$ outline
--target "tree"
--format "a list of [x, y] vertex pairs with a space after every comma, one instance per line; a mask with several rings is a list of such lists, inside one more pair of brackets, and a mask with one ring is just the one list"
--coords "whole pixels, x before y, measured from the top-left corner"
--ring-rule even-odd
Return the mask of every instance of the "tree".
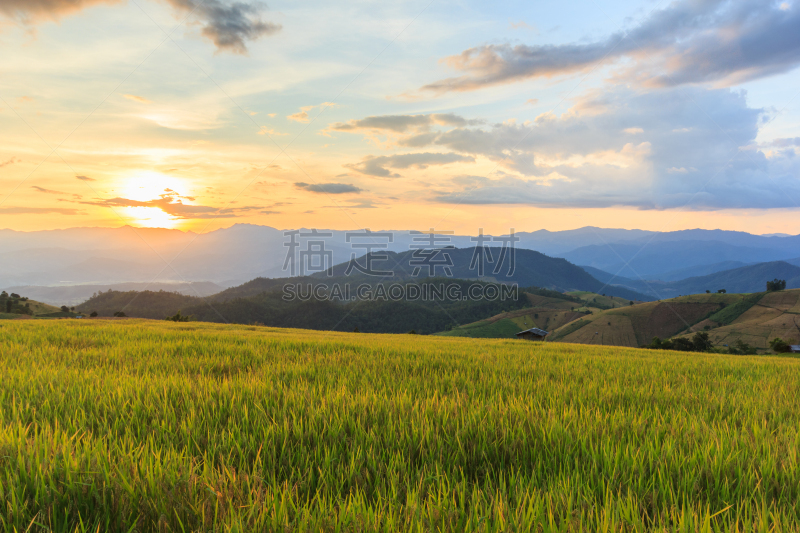
[[93, 311], [90, 315], [90, 317], [97, 317], [98, 315], [99, 314], [95, 311]]
[[753, 355], [757, 354], [756, 348], [751, 346], [740, 339], [739, 339], [728, 348], [728, 353], [736, 355]]
[[775, 338], [769, 342], [770, 348], [777, 353], [788, 353], [792, 350], [789, 344], [780, 338]]
[[165, 319], [169, 321], [180, 322], [187, 322], [194, 318], [190, 316], [188, 316], [182, 315], [180, 309], [174, 316], [168, 317]]
[[776, 278], [772, 281], [766, 281], [766, 288], [768, 292], [772, 292], [784, 290], [786, 289], [786, 280], [780, 280]]
[[727, 292], [726, 289], [720, 289], [716, 291], [718, 292], [716, 293], [721, 294], [725, 294]]
[[634, 305], [634, 302], [633, 301], [629, 301], [629, 305], [632, 306]]
[[116, 312], [115, 312], [113, 316], [116, 317], [125, 317], [127, 316], [124, 312], [120, 311]]
[[714, 345], [710, 340], [708, 332], [696, 332], [692, 339], [692, 342], [696, 350], [702, 352], [709, 352], [713, 349]]
[[69, 307], [68, 307], [65, 305], [64, 305], [60, 308], [62, 312], [66, 313], [70, 311]]
[[682, 337], [678, 337], [670, 341], [672, 345], [671, 349], [678, 351], [696, 351], [696, 348], [692, 341], [688, 339]]
[[11, 293], [10, 296], [11, 298], [16, 299], [20, 299], [20, 295], [15, 293]]
[[707, 289], [705, 292], [708, 294], [710, 294], [711, 291]]
[[672, 349], [672, 344], [670, 340], [663, 341], [658, 337], [654, 337], [650, 344], [641, 346], [644, 348], [665, 350]]

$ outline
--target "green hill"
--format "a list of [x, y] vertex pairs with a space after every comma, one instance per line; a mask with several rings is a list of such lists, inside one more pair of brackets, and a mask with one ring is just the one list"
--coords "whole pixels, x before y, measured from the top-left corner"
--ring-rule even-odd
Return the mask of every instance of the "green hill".
[[[381, 299], [344, 301], [323, 297], [298, 298], [288, 301], [284, 299], [283, 284], [291, 280], [283, 279], [279, 285], [247, 297], [237, 297], [235, 291], [227, 292], [225, 298], [197, 298], [169, 292], [120, 292], [110, 291], [98, 294], [79, 307], [86, 312], [97, 311], [100, 316], [111, 316], [120, 311], [131, 317], [162, 319], [179, 311], [199, 321], [252, 324], [256, 323], [279, 327], [348, 331], [403, 333], [413, 330], [419, 333], [433, 333], [509, 310], [521, 309], [530, 305], [527, 294], [521, 290], [507, 300], [447, 298], [404, 300]], [[500, 284], [443, 278], [427, 278], [420, 281], [408, 281], [399, 284], [408, 293], [410, 285], [431, 294], [432, 288], [443, 285], [457, 287], [459, 294], [467, 294], [468, 288], [476, 283], [483, 287], [493, 287], [499, 291]], [[254, 280], [238, 294], [246, 294], [275, 280]], [[529, 289], [542, 295], [559, 295], [553, 291]], [[378, 293], [378, 286], [387, 291], [388, 283], [372, 285], [371, 290]], [[310, 282], [309, 278], [291, 279], [295, 283]], [[313, 279], [318, 286], [324, 285], [321, 280]]]
[[784, 291], [746, 295], [737, 303], [712, 316], [707, 320], [693, 325], [690, 331], [708, 331], [711, 341], [717, 346], [731, 346], [740, 340], [760, 350], [769, 350], [769, 340], [780, 338], [792, 345], [800, 343], [800, 290], [787, 290]]
[[544, 293], [536, 291], [540, 293], [529, 292], [526, 295], [531, 307], [504, 312], [478, 321], [437, 333], [437, 335], [482, 338], [514, 338], [519, 331], [535, 327], [547, 330], [555, 329], [585, 316], [588, 309], [581, 298], [571, 294], [561, 294], [548, 291]]
[[677, 336], [689, 336], [698, 331], [708, 331], [711, 340], [716, 346], [731, 345], [739, 339], [761, 350], [769, 349], [768, 341], [776, 337], [792, 342], [800, 340], [800, 289], [768, 293], [736, 294], [702, 294], [686, 296], [658, 302], [649, 302], [617, 309], [612, 309], [589, 315], [576, 322], [568, 324], [556, 330], [548, 340], [574, 343], [637, 346], [648, 344], [655, 337], [665, 339]]
[[785, 280], [789, 289], [800, 288], [800, 267], [783, 261], [773, 261], [743, 266], [736, 268], [715, 272], [704, 276], [697, 276], [668, 282], [655, 280], [643, 281], [616, 276], [590, 267], [584, 267], [589, 273], [598, 279], [613, 286], [624, 287], [645, 294], [657, 299], [664, 299], [682, 295], [705, 293], [707, 291], [715, 292], [721, 288], [731, 293], [749, 293], [766, 290], [766, 282], [775, 278]]
[[[560, 292], [577, 291], [601, 292], [630, 300], [647, 300], [652, 299], [629, 288], [609, 286], [594, 278], [582, 268], [577, 266], [562, 258], [554, 258], [532, 250], [516, 249], [514, 254], [513, 269], [509, 268], [511, 264], [510, 255], [501, 256], [500, 248], [488, 248], [485, 254], [489, 254], [493, 263], [485, 262], [484, 276], [479, 276], [476, 260], [480, 257], [474, 248], [446, 248], [439, 250], [434, 260], [446, 261], [451, 265], [449, 277], [460, 279], [480, 279], [485, 281], [503, 283], [515, 283], [521, 287], [540, 287]], [[416, 250], [401, 253], [385, 252], [372, 254], [372, 268], [376, 271], [392, 271], [394, 276], [381, 278], [386, 281], [394, 281], [424, 278], [429, 275], [427, 268], [423, 267], [416, 273]], [[349, 266], [348, 262], [336, 265], [327, 272], [322, 272], [312, 275], [316, 279], [343, 278]], [[348, 279], [352, 282], [375, 282], [376, 278], [352, 272]], [[443, 276], [444, 268], [439, 265], [435, 270], [435, 275]], [[366, 256], [356, 260], [362, 265], [366, 264]]]
[[71, 316], [71, 313], [64, 313], [57, 307], [40, 302], [32, 300], [22, 295], [14, 293], [10, 294], [3, 290], [0, 294], [0, 319], [13, 319], [23, 317], [58, 315]]

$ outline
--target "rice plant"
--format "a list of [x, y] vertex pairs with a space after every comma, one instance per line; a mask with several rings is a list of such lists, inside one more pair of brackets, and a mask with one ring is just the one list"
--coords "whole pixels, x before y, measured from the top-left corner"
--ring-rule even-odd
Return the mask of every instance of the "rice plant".
[[722, 356], [554, 343], [400, 335], [369, 335], [161, 321], [13, 321], [0, 324], [0, 531], [154, 531], [332, 531], [800, 531], [800, 362], [790, 358]]

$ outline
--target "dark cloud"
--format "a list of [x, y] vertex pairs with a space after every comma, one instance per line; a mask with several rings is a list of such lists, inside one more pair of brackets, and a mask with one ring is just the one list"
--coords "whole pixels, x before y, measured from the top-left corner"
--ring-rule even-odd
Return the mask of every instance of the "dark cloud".
[[[197, 18], [201, 20], [202, 28], [201, 33], [215, 44], [218, 50], [243, 54], [247, 52], [246, 43], [281, 31], [281, 25], [263, 20], [262, 15], [266, 8], [262, 2], [224, 2], [220, 0], [165, 0], [171, 5], [185, 15], [190, 15], [190, 19]], [[55, 20], [94, 5], [103, 4], [118, 4], [121, 0], [1, 0], [0, 5], [0, 13], [28, 24], [44, 19]]]
[[96, 181], [95, 179], [85, 176], [81, 175], [77, 175], [76, 178], [77, 179], [83, 181]]
[[299, 188], [308, 191], [318, 193], [336, 194], [353, 193], [357, 193], [363, 190], [351, 184], [337, 183], [329, 183], [313, 184], [301, 182], [298, 182], [293, 185]]
[[389, 156], [371, 156], [356, 164], [346, 165], [347, 167], [364, 174], [379, 177], [397, 178], [402, 176], [387, 169], [401, 169], [413, 168], [424, 169], [431, 165], [443, 165], [458, 162], [474, 162], [474, 157], [452, 153], [426, 153], [401, 154]]
[[230, 51], [242, 54], [246, 53], [246, 41], [254, 41], [264, 36], [276, 33], [281, 30], [281, 25], [261, 20], [261, 14], [265, 8], [262, 3], [249, 3], [237, 2], [227, 5], [217, 0], [169, 0], [173, 5], [184, 6], [188, 10], [196, 10], [206, 22], [201, 34], [213, 41], [219, 51]]
[[62, 208], [34, 207], [0, 207], [0, 214], [8, 215], [27, 214], [56, 214], [69, 216], [74, 215], [81, 215], [86, 213], [78, 209]]
[[641, 23], [627, 31], [620, 31], [602, 40], [583, 44], [541, 45], [482, 45], [444, 59], [443, 63], [465, 74], [423, 86], [422, 90], [437, 93], [474, 90], [487, 86], [515, 82], [525, 79], [575, 74], [603, 64], [611, 64], [628, 60], [622, 75], [627, 81], [634, 79], [646, 84], [662, 86], [712, 82], [718, 85], [729, 85], [794, 69], [800, 62], [800, 8], [785, 9], [779, 3], [760, 0], [746, 0], [734, 2], [723, 0], [683, 0], [653, 13]]

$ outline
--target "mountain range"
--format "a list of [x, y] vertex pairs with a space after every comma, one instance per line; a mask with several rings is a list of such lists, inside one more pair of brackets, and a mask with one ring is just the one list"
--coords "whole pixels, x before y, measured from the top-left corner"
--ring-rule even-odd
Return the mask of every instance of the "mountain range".
[[752, 293], [766, 290], [766, 282], [777, 278], [786, 281], [788, 289], [800, 288], [800, 267], [784, 261], [773, 261], [724, 270], [705, 275], [692, 277], [676, 281], [639, 280], [622, 277], [591, 267], [583, 268], [594, 277], [610, 286], [625, 288], [645, 294], [651, 299], [661, 299], [672, 298], [683, 295], [703, 293], [707, 291], [714, 292], [721, 290], [732, 293]]
[[[284, 230], [265, 226], [239, 224], [202, 234], [186, 231], [152, 228], [79, 228], [26, 232], [0, 229], [0, 287], [36, 291], [38, 299], [55, 304], [65, 303], [63, 293], [46, 290], [52, 288], [89, 286], [93, 288], [74, 289], [72, 293], [88, 297], [96, 290], [107, 290], [124, 283], [158, 283], [191, 287], [190, 283], [207, 282], [223, 288], [237, 286], [259, 277], [275, 278], [314, 273], [286, 268], [287, 238]], [[723, 230], [691, 230], [671, 232], [584, 227], [576, 230], [516, 232], [516, 247], [567, 260], [572, 264], [593, 268], [632, 280], [671, 282], [760, 263], [781, 261], [800, 266], [800, 236], [763, 236]], [[349, 236], [347, 231], [319, 230], [330, 235], [322, 239], [330, 253], [328, 266], [347, 262], [354, 254], [359, 257], [368, 251], [366, 244], [385, 244], [387, 252], [404, 253], [428, 239], [425, 233], [414, 233], [407, 230], [379, 232], [367, 237]], [[438, 234], [435, 247], [473, 248], [477, 241], [473, 237]], [[625, 281], [618, 285], [643, 293], [642, 287]], [[299, 238], [303, 251], [311, 238]], [[485, 246], [499, 247], [502, 242], [488, 241]], [[753, 278], [752, 282], [761, 284], [765, 280]], [[390, 233], [391, 239], [375, 234]]]

